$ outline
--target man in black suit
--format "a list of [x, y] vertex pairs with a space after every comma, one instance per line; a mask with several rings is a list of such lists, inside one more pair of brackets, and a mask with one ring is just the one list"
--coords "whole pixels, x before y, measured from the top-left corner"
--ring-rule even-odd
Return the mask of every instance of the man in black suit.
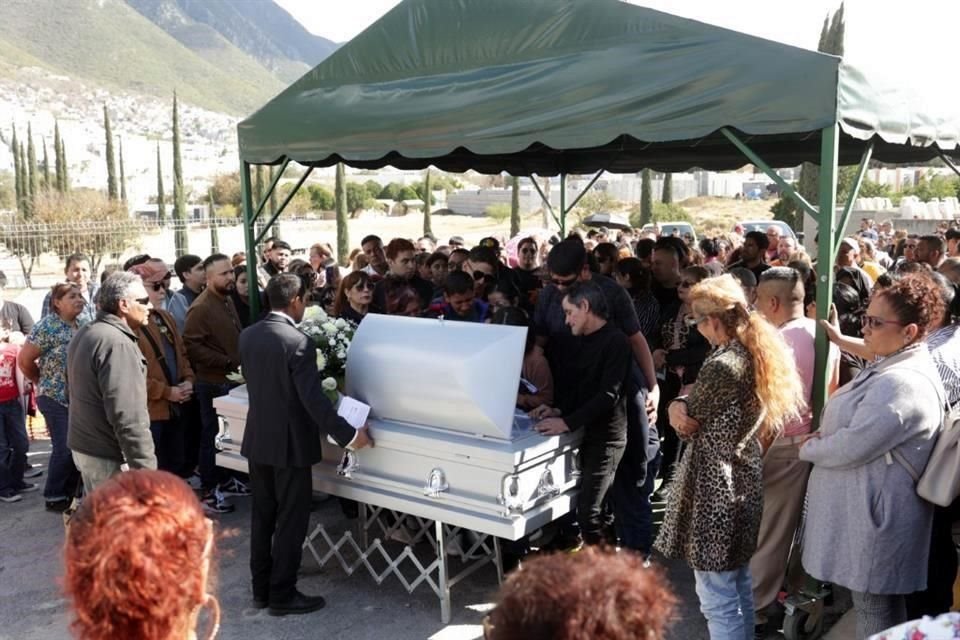
[[240, 336], [239, 349], [249, 397], [249, 407], [241, 452], [248, 459], [252, 499], [251, 567], [255, 608], [268, 608], [271, 615], [300, 614], [318, 610], [326, 604], [322, 597], [304, 595], [296, 589], [297, 572], [301, 561], [301, 547], [307, 532], [312, 494], [311, 466], [322, 459], [321, 437], [328, 434], [341, 446], [356, 449], [374, 445], [365, 427], [356, 430], [338, 415], [321, 388], [321, 378], [316, 366], [316, 348], [312, 341], [295, 327], [303, 316], [308, 284], [295, 274], [278, 274], [266, 286], [266, 294], [273, 310], [264, 320], [245, 329]]

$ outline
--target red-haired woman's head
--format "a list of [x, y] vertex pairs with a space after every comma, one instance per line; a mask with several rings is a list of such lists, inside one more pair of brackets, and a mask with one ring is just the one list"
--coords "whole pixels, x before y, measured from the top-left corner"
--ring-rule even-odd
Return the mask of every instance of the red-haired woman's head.
[[665, 637], [665, 630], [676, 600], [658, 569], [644, 568], [642, 556], [631, 553], [618, 553], [588, 547], [575, 554], [559, 554], [537, 557], [525, 562], [522, 570], [512, 574], [501, 588], [497, 605], [488, 618], [486, 636], [490, 640], [660, 640]]
[[212, 523], [206, 518], [194, 493], [182, 479], [163, 471], [137, 470], [119, 474], [86, 497], [71, 521], [65, 547], [65, 593], [72, 603], [75, 618], [71, 626], [75, 635], [83, 640], [103, 640], [117, 638], [137, 638], [154, 640], [183, 638], [195, 624], [200, 608], [208, 598], [208, 577], [213, 541]]

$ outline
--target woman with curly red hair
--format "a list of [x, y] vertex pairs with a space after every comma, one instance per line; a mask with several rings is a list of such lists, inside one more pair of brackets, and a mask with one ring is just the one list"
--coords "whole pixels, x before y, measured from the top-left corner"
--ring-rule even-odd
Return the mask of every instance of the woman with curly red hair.
[[75, 615], [70, 628], [79, 640], [104, 640], [120, 638], [136, 638], [142, 640], [171, 640], [195, 637], [201, 609], [211, 606], [212, 627], [205, 637], [214, 638], [219, 628], [219, 603], [209, 591], [209, 573], [214, 544], [212, 522], [204, 516], [201, 505], [190, 488], [182, 479], [163, 471], [137, 470], [117, 475], [86, 497], [71, 521], [66, 540], [64, 588]]
[[677, 601], [659, 570], [645, 567], [641, 554], [615, 552], [597, 547], [586, 547], [574, 555], [562, 553], [536, 557], [524, 562], [523, 569], [510, 574], [499, 593], [496, 606], [484, 621], [484, 638], [488, 640], [662, 640]]

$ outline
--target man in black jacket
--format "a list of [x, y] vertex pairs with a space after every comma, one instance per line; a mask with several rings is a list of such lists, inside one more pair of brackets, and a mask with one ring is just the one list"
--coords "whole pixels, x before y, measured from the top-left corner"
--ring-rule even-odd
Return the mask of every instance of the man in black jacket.
[[627, 435], [627, 393], [632, 354], [627, 337], [608, 321], [607, 303], [602, 289], [594, 282], [581, 282], [566, 289], [562, 303], [566, 321], [575, 339], [575, 350], [568, 364], [579, 383], [561, 400], [559, 408], [539, 407], [530, 414], [539, 421], [534, 428], [543, 435], [554, 435], [584, 427], [584, 435], [580, 450], [581, 486], [577, 502], [577, 515], [583, 542], [587, 544], [601, 544], [606, 538], [603, 503], [611, 486], [626, 445]]
[[251, 567], [255, 608], [268, 608], [271, 615], [304, 614], [321, 608], [326, 604], [322, 596], [306, 596], [296, 589], [297, 571], [300, 565], [302, 543], [307, 533], [312, 493], [311, 466], [322, 459], [321, 437], [329, 434], [340, 446], [359, 449], [373, 444], [366, 427], [356, 430], [338, 415], [322, 390], [314, 343], [295, 326], [303, 317], [308, 283], [294, 274], [278, 274], [268, 282], [266, 293], [273, 311], [262, 321], [244, 330], [240, 336], [239, 345], [242, 367], [247, 383], [249, 406], [241, 453], [248, 459], [252, 499]]

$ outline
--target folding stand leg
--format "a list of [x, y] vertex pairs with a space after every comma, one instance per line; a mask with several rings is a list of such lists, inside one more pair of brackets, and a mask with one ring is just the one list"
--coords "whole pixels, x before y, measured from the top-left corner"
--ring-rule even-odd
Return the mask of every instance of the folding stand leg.
[[494, 562], [497, 572], [498, 584], [502, 585], [504, 579], [502, 557], [500, 542], [497, 536], [493, 536], [494, 554]]
[[441, 610], [441, 620], [443, 624], [449, 624], [451, 617], [451, 607], [450, 590], [448, 578], [448, 572], [446, 548], [443, 523], [438, 520], [435, 523], [436, 531], [438, 567], [438, 582]]
[[369, 537], [367, 517], [367, 505], [362, 502], [358, 502], [359, 509], [358, 512], [359, 534], [361, 547], [364, 549], [369, 549]]

